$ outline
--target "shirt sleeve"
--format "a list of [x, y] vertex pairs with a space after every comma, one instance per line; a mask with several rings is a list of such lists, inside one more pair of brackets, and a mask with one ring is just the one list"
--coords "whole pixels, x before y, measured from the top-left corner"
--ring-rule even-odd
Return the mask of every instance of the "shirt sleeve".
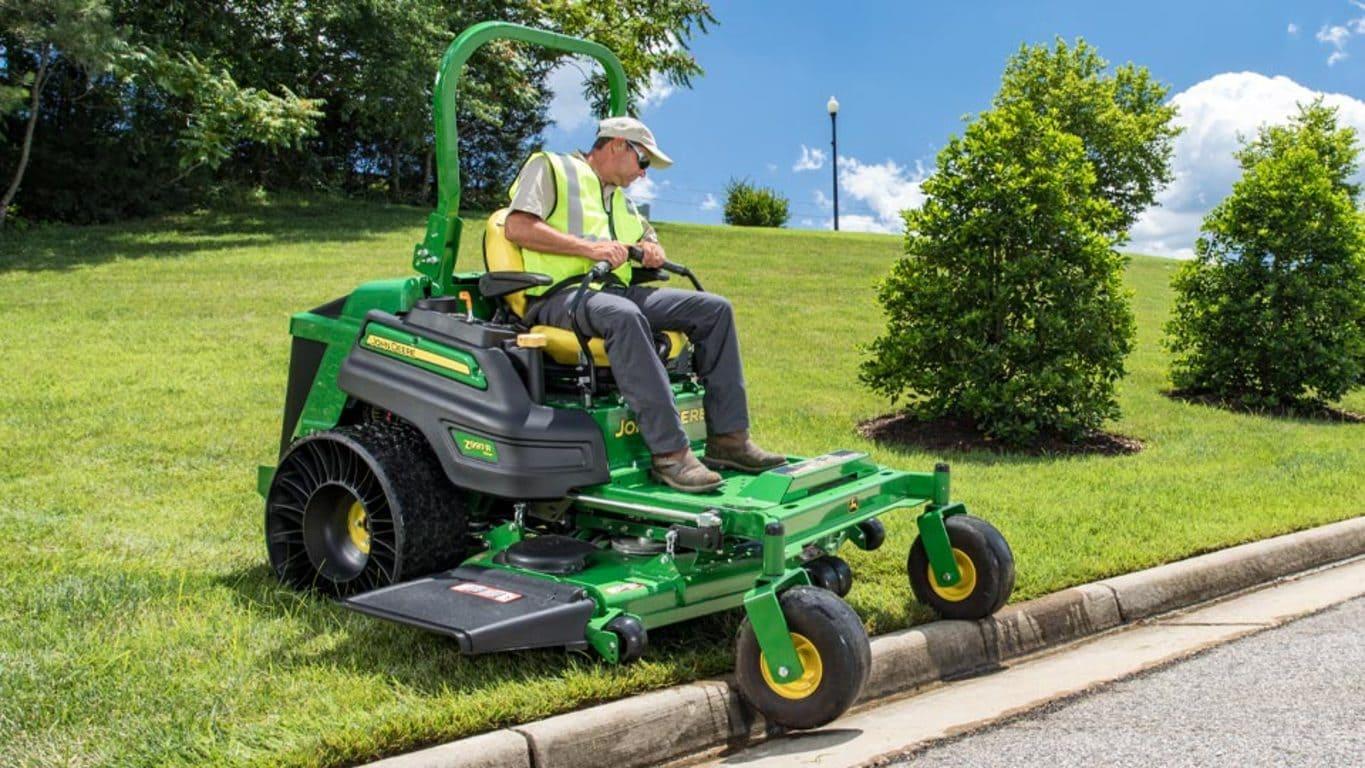
[[548, 218], [556, 205], [556, 192], [553, 173], [547, 158], [542, 155], [536, 155], [527, 162], [520, 172], [514, 186], [516, 191], [512, 198], [510, 205], [511, 210], [529, 213], [544, 220]]

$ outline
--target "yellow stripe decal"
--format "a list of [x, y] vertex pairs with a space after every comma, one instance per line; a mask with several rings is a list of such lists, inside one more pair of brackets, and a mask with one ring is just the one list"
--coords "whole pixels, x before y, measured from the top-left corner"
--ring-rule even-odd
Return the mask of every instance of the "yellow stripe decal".
[[434, 354], [416, 347], [400, 343], [371, 333], [364, 340], [365, 345], [379, 350], [406, 357], [443, 368], [467, 376], [471, 374], [470, 368], [464, 363]]

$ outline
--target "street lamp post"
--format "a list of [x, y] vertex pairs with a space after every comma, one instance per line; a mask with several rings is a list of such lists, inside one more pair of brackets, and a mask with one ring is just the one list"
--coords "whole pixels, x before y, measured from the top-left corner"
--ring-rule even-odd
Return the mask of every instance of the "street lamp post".
[[838, 179], [837, 124], [837, 115], [839, 104], [832, 95], [827, 103], [827, 109], [831, 119], [833, 186], [833, 229], [838, 232], [839, 228], [838, 185]]

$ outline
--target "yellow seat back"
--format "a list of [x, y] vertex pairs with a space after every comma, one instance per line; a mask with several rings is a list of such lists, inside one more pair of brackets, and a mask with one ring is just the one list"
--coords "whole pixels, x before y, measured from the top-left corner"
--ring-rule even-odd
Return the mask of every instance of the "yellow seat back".
[[[524, 262], [520, 247], [508, 240], [505, 234], [505, 221], [511, 209], [504, 208], [496, 211], [488, 218], [484, 234], [483, 247], [485, 265], [488, 271], [524, 271]], [[524, 317], [526, 309], [526, 297], [524, 292], [519, 291], [503, 297], [510, 309], [520, 317]]]

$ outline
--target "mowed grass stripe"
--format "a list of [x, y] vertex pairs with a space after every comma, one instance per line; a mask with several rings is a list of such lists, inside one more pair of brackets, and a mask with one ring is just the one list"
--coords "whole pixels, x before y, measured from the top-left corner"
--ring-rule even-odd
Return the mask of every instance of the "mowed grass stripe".
[[[287, 365], [289, 314], [330, 300], [365, 280], [404, 275], [426, 211], [398, 206], [316, 202], [263, 205], [233, 212], [170, 217], [112, 227], [44, 228], [0, 242], [0, 350], [0, 535], [8, 545], [0, 573], [0, 765], [338, 765], [515, 723], [729, 669], [736, 615], [720, 616], [650, 635], [655, 645], [642, 664], [613, 669], [582, 653], [539, 652], [464, 659], [444, 639], [376, 621], [276, 586], [266, 567], [254, 467], [274, 461]], [[942, 456], [866, 443], [853, 432], [856, 421], [887, 411], [886, 403], [856, 384], [859, 347], [882, 328], [873, 286], [901, 250], [898, 237], [748, 230], [664, 223], [658, 226], [671, 257], [693, 267], [709, 287], [737, 305], [756, 433], [765, 444], [807, 455], [841, 447], [861, 448], [893, 466], [923, 470], [944, 457], [953, 463], [956, 495], [1003, 530], [1019, 559], [1018, 599], [1230, 545], [1358, 515], [1365, 506], [1365, 425], [1317, 423], [1229, 413], [1168, 399], [1160, 327], [1168, 310], [1173, 262], [1136, 256], [1128, 273], [1140, 335], [1120, 392], [1124, 416], [1112, 429], [1144, 440], [1138, 456], [1047, 458], [979, 454]], [[909, 516], [890, 517], [888, 544], [877, 553], [846, 552], [858, 581], [849, 599], [875, 633], [929, 618], [912, 600], [902, 569], [914, 526]], [[461, 251], [461, 269], [479, 269], [480, 223], [469, 222]], [[1365, 395], [1357, 393], [1339, 405], [1365, 412]]]

